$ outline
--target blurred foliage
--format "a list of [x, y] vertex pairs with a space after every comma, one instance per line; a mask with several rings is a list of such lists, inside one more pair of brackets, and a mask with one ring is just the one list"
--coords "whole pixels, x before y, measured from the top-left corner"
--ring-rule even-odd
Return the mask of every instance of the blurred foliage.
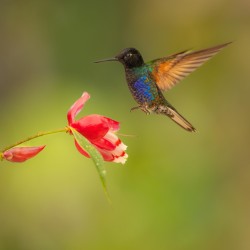
[[[80, 115], [96, 113], [108, 116], [121, 122], [121, 133], [136, 136], [122, 138], [128, 146], [129, 157], [125, 166], [106, 163], [108, 186], [112, 201], [112, 206], [107, 202], [93, 163], [79, 154], [75, 149], [72, 137], [61, 134], [35, 140], [32, 145], [48, 144], [45, 150], [34, 159], [22, 164], [1, 163], [0, 186], [0, 250], [45, 250], [120, 249], [172, 249], [176, 250], [211, 249], [244, 250], [249, 249], [250, 219], [249, 214], [250, 142], [249, 133], [250, 121], [249, 110], [250, 76], [248, 59], [250, 55], [250, 2], [246, 0], [221, 0], [147, 1], [139, 0], [117, 1], [113, 0], [99, 1], [84, 1], [0, 0], [0, 74], [1, 148], [42, 130], [61, 128], [66, 124], [66, 113], [73, 101], [86, 90], [93, 96]], [[141, 112], [128, 112], [135, 104], [127, 88], [122, 67], [119, 63], [93, 64], [95, 60], [116, 55], [122, 48], [134, 46], [141, 51], [146, 61], [190, 48], [201, 49], [229, 41], [235, 42], [169, 92], [164, 95], [199, 131], [195, 134], [188, 133], [163, 116], [146, 116]]]

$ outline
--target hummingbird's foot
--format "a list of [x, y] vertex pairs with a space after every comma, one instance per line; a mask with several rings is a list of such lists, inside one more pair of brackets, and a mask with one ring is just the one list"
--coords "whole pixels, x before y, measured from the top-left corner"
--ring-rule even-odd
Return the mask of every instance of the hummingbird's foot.
[[140, 107], [143, 112], [147, 115], [150, 115], [150, 111], [144, 106], [142, 106]]

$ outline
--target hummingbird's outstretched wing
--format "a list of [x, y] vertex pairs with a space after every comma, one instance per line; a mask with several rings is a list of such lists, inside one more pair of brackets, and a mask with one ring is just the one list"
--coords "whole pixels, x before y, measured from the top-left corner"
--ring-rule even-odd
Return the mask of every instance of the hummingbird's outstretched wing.
[[186, 51], [181, 52], [170, 56], [159, 59], [154, 60], [148, 63], [149, 66], [152, 70], [152, 76], [158, 86], [162, 91], [169, 90], [185, 77], [195, 70], [200, 66], [207, 61], [213, 56], [217, 54], [218, 52], [231, 43], [232, 42], [220, 45], [206, 49], [192, 52]]

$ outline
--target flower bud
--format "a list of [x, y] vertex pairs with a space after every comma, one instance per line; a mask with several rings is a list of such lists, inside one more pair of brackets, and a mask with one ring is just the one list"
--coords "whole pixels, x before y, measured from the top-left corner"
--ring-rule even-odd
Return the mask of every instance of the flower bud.
[[5, 151], [4, 153], [3, 151], [2, 158], [4, 159], [11, 162], [23, 162], [35, 156], [41, 151], [44, 149], [45, 145], [44, 146], [34, 147], [15, 147]]

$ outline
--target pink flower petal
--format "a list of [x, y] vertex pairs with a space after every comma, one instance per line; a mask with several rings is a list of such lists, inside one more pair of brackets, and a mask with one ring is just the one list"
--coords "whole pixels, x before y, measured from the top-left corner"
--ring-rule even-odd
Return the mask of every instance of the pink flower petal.
[[86, 92], [84, 92], [80, 98], [72, 105], [67, 114], [68, 124], [71, 125], [74, 121], [75, 117], [81, 110], [86, 102], [90, 97], [90, 95]]
[[113, 132], [109, 131], [102, 139], [97, 142], [95, 141], [92, 142], [102, 154], [105, 161], [110, 161], [123, 164], [125, 163], [128, 156], [125, 151], [127, 148], [127, 146], [121, 142], [121, 141]]
[[126, 161], [128, 157], [128, 156], [124, 151], [124, 154], [120, 156], [116, 157], [115, 158], [113, 161], [115, 163], [120, 163], [125, 164]]
[[3, 158], [9, 161], [14, 162], [23, 162], [35, 156], [41, 151], [44, 149], [45, 145], [44, 146], [34, 147], [15, 147], [8, 150], [3, 153]]
[[109, 151], [102, 149], [99, 148], [98, 150], [102, 155], [104, 160], [110, 162], [120, 163], [124, 164], [126, 161], [128, 157], [128, 156], [123, 150], [122, 154], [118, 155], [116, 155], [111, 151]]
[[[105, 161], [112, 161], [114, 160], [114, 156], [109, 151], [103, 150], [99, 148], [94, 145], [99, 152], [100, 152], [103, 157]], [[78, 151], [83, 155], [89, 158], [90, 158], [89, 154], [80, 146], [76, 140], [75, 141], [75, 145]]]
[[109, 151], [108, 151], [98, 148], [98, 150], [101, 154], [105, 162], [106, 161], [110, 162], [114, 161], [114, 157], [112, 153]]
[[94, 140], [98, 140], [105, 136], [105, 135], [109, 130], [108, 124], [107, 123], [103, 121], [102, 116], [93, 114], [82, 118], [80, 120], [76, 121], [70, 125], [74, 128], [85, 137], [89, 140], [91, 141]]
[[115, 132], [116, 131], [118, 131], [120, 127], [119, 125], [120, 123], [107, 117], [105, 117], [103, 116], [102, 118], [108, 125], [111, 130]]
[[124, 164], [125, 163], [128, 156], [125, 151], [127, 148], [127, 146], [123, 143], [122, 142], [114, 133], [109, 131], [105, 136], [104, 138], [109, 141], [114, 145], [115, 145], [115, 148], [111, 151], [109, 151], [113, 154], [114, 158], [113, 162], [120, 163]]
[[76, 140], [75, 141], [75, 145], [78, 151], [85, 156], [89, 158], [90, 158], [89, 154], [80, 146]]
[[110, 151], [114, 150], [116, 147], [117, 146], [104, 138], [101, 138], [101, 139], [94, 141], [92, 141], [93, 144], [99, 148], [102, 149]]

